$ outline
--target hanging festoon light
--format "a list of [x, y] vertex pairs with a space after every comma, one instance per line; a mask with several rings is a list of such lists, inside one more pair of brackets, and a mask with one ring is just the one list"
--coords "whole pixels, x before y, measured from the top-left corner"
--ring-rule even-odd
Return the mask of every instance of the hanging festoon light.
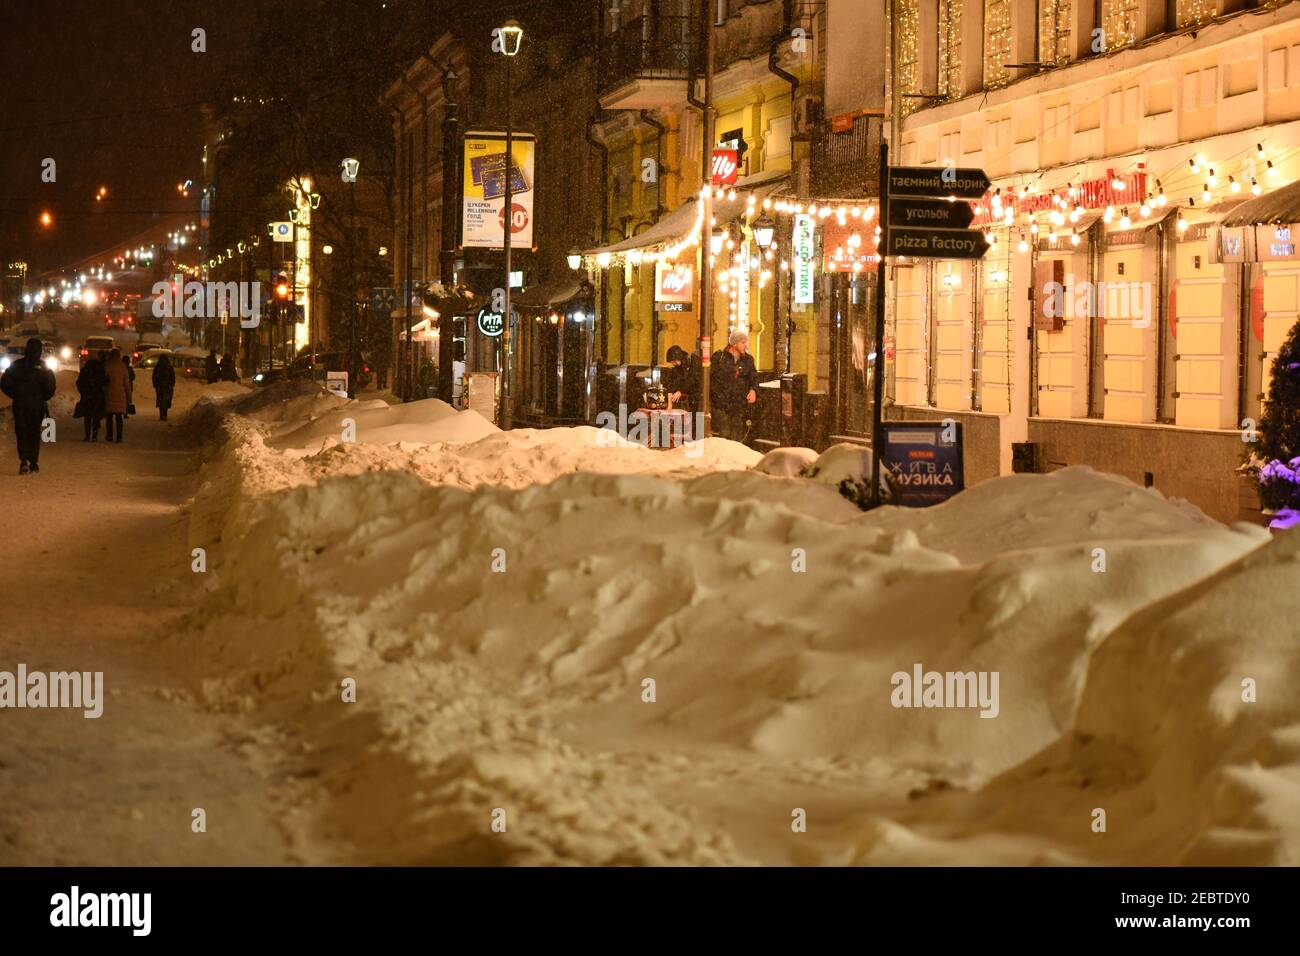
[[1212, 197], [1208, 183], [1204, 185], [1201, 197], [1202, 201], [1207, 204], [1211, 201]]
[[1128, 229], [1131, 225], [1131, 221], [1129, 217], [1127, 207], [1124, 207], [1121, 213], [1120, 224], [1120, 229]]
[[1256, 157], [1261, 160], [1265, 159], [1265, 153], [1263, 145], [1260, 143], [1256, 143]]
[[1270, 178], [1276, 178], [1279, 173], [1272, 160], [1267, 160], [1267, 173]]
[[1177, 230], [1181, 233], [1186, 231], [1188, 227], [1188, 221], [1179, 212], [1177, 219]]
[[1208, 172], [1207, 181], [1208, 186], [1212, 188], [1217, 186], [1218, 180], [1214, 168], [1211, 167]]
[[1029, 251], [1029, 243], [1022, 237], [1019, 242], [1017, 248], [1020, 253], [1025, 253]]
[[1073, 231], [1071, 234], [1070, 241], [1072, 246], [1077, 246], [1080, 244], [1081, 238], [1077, 231]]
[[1151, 208], [1149, 204], [1149, 197], [1146, 198], [1140, 206], [1139, 211], [1141, 218], [1149, 218], [1151, 212]]
[[1240, 184], [1231, 174], [1229, 177], [1229, 184], [1230, 192], [1235, 193], [1239, 193], [1241, 188]]
[[1124, 181], [1116, 174], [1112, 179], [1111, 183], [1112, 189], [1118, 192], [1124, 190]]
[[1251, 181], [1251, 191], [1253, 195], [1258, 196], [1262, 193], [1262, 189], [1258, 183], [1255, 177], [1252, 176]]
[[1108, 205], [1103, 214], [1103, 223], [1109, 224], [1114, 219], [1115, 213], [1115, 207], [1112, 205]]

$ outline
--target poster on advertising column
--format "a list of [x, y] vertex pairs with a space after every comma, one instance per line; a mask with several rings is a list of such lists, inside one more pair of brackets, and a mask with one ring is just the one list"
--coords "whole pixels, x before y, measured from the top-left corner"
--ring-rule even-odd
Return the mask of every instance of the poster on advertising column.
[[[462, 233], [463, 247], [500, 248], [504, 247], [506, 176], [506, 134], [502, 132], [467, 132], [464, 139]], [[532, 134], [514, 132], [510, 167], [511, 187], [511, 245], [517, 248], [531, 248], [534, 241], [534, 213], [536, 140]]]

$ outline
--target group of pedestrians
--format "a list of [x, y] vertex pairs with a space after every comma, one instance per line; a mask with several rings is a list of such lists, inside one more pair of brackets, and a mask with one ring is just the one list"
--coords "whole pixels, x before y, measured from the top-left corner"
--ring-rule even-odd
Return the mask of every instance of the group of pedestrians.
[[[757, 397], [758, 377], [753, 357], [749, 352], [749, 338], [746, 332], [739, 330], [730, 333], [727, 347], [713, 356], [710, 387], [712, 431], [720, 437], [745, 442], [750, 436]], [[698, 354], [688, 353], [679, 346], [671, 346], [666, 355], [667, 363], [662, 379], [669, 394], [670, 407], [699, 411], [702, 361]]]
[[133, 397], [134, 371], [130, 366], [128, 357], [123, 356], [119, 348], [107, 352], [101, 351], [91, 356], [82, 367], [76, 382], [79, 398], [74, 415], [83, 419], [84, 431], [83, 441], [92, 442], [98, 441], [101, 420], [105, 423], [105, 442], [122, 443], [125, 417], [134, 413]]
[[234, 357], [231, 353], [225, 352], [219, 360], [214, 349], [210, 349], [205, 365], [206, 380], [208, 384], [213, 384], [219, 381], [237, 382], [239, 380]]

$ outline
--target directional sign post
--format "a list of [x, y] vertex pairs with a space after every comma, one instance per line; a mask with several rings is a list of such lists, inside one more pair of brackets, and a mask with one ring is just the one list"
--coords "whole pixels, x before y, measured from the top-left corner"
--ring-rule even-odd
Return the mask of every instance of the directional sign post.
[[882, 143], [880, 168], [886, 172], [884, 187], [881, 191], [881, 216], [884, 232], [878, 263], [874, 346], [871, 485], [873, 505], [880, 505], [880, 470], [883, 447], [884, 314], [885, 256], [909, 256], [921, 258], [979, 259], [988, 251], [990, 244], [981, 230], [967, 228], [973, 220], [973, 211], [966, 200], [981, 199], [992, 185], [982, 169], [949, 167], [891, 167], [888, 163], [888, 146]]

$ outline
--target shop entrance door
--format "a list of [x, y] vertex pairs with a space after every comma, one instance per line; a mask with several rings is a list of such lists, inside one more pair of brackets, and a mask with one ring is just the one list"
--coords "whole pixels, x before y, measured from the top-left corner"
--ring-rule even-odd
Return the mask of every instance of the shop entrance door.
[[831, 401], [834, 412], [834, 428], [837, 434], [855, 437], [868, 437], [871, 431], [875, 357], [878, 350], [874, 341], [876, 275], [874, 271], [854, 275], [840, 274], [831, 277], [830, 317], [831, 324]]

